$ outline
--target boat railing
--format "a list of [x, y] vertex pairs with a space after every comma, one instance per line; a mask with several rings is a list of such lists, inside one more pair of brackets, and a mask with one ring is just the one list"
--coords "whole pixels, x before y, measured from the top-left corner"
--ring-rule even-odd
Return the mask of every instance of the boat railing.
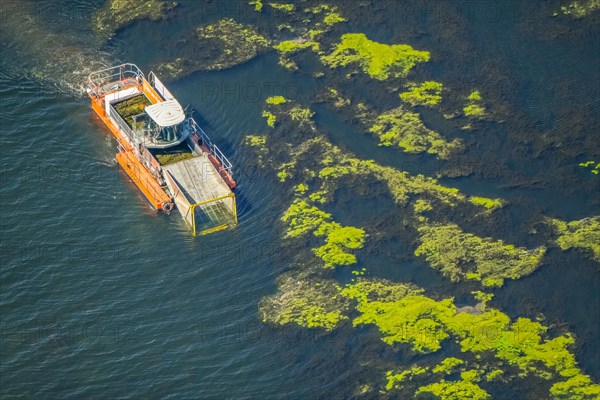
[[133, 84], [137, 85], [143, 83], [144, 75], [140, 69], [135, 64], [127, 63], [92, 72], [88, 77], [89, 89], [94, 95], [99, 96], [115, 90], [119, 90], [125, 87]]
[[188, 121], [192, 134], [197, 134], [199, 139], [200, 143], [208, 148], [210, 152], [220, 163], [223, 168], [231, 175], [232, 173], [232, 164], [217, 146], [213, 143], [209, 137], [197, 123], [194, 119], [190, 117]]
[[158, 92], [163, 99], [164, 100], [172, 100], [176, 98], [173, 95], [156, 76], [152, 70], [148, 75], [148, 81], [153, 88]]
[[120, 131], [126, 135], [128, 139], [132, 142], [134, 141], [134, 137], [132, 129], [128, 126], [124, 119], [117, 112], [111, 104], [108, 108], [109, 110], [109, 116], [117, 125]]
[[158, 161], [150, 152], [145, 146], [138, 146], [138, 157], [142, 162], [148, 169], [153, 176], [162, 184], [162, 179], [161, 175], [162, 169], [161, 165]]

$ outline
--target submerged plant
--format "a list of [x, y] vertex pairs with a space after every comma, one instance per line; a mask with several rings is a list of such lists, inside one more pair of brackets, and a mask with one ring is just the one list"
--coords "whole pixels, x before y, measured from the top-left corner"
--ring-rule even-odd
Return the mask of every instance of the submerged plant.
[[154, 0], [108, 0], [104, 7], [94, 13], [92, 17], [92, 24], [97, 32], [106, 37], [111, 37], [119, 30], [136, 20], [141, 20], [146, 19], [156, 21], [167, 18], [169, 11], [176, 7], [177, 3], [172, 1]]
[[[562, 6], [561, 9], [562, 14], [572, 17], [574, 19], [580, 19], [585, 17], [600, 9], [600, 0], [576, 0], [565, 6]], [[555, 13], [554, 16], [555, 16], [559, 13]]]
[[349, 106], [351, 102], [351, 100], [343, 97], [336, 89], [332, 88], [330, 88], [327, 94], [328, 98], [331, 100], [332, 104], [335, 108], [341, 108]]
[[425, 62], [429, 61], [430, 56], [429, 52], [416, 50], [410, 46], [405, 44], [388, 45], [369, 40], [364, 33], [349, 33], [342, 35], [340, 42], [331, 54], [322, 56], [321, 59], [324, 64], [334, 68], [351, 64], [357, 64], [362, 68], [365, 73], [378, 80], [384, 80], [390, 77], [401, 77], [406, 76], [411, 69], [419, 63]]
[[254, 26], [239, 23], [229, 17], [213, 23], [197, 27], [194, 31], [183, 38], [181, 42], [187, 45], [187, 50], [171, 61], [159, 64], [155, 69], [161, 76], [170, 79], [179, 78], [197, 71], [223, 70], [243, 63], [272, 48], [269, 40], [258, 32]]
[[268, 149], [266, 145], [267, 139], [266, 135], [247, 135], [244, 139], [244, 143], [248, 146], [253, 147], [257, 155], [257, 161], [259, 166], [264, 166], [265, 159], [268, 153]]

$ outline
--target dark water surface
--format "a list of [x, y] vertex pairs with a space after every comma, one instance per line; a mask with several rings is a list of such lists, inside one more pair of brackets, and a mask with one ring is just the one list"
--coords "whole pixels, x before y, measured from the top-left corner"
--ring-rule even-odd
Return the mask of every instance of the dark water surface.
[[[86, 74], [100, 65], [129, 61], [146, 70], [169, 54], [170, 39], [193, 26], [227, 16], [251, 23], [256, 18], [243, 0], [220, 8], [213, 2], [185, 1], [166, 22], [140, 21], [124, 29], [106, 45], [92, 34], [88, 18], [103, 2], [81, 0], [57, 3], [3, 2], [0, 44], [1, 263], [0, 298], [1, 324], [1, 398], [237, 398], [350, 398], [356, 382], [381, 379], [380, 372], [364, 368], [378, 358], [403, 357], [377, 347], [379, 340], [373, 330], [343, 328], [328, 336], [297, 329], [274, 330], [262, 324], [256, 308], [262, 297], [276, 292], [276, 278], [289, 268], [294, 257], [281, 243], [277, 221], [284, 207], [279, 187], [267, 172], [260, 171], [241, 143], [245, 135], [267, 132], [261, 113], [266, 96], [282, 94], [309, 105], [322, 83], [308, 75], [289, 73], [278, 67], [276, 54], [270, 53], [227, 71], [194, 74], [168, 85], [181, 101], [197, 109], [207, 131], [235, 164], [238, 187], [239, 226], [232, 230], [193, 239], [178, 215], [156, 215], [115, 164], [116, 143], [93, 114], [81, 90]], [[514, 91], [498, 100], [514, 113], [515, 120], [504, 124], [489, 123], [470, 133], [455, 133], [477, 143], [476, 161], [486, 165], [502, 164], [510, 172], [492, 180], [478, 175], [442, 181], [469, 194], [506, 198], [510, 203], [489, 235], [532, 246], [545, 243], [529, 234], [533, 223], [545, 215], [571, 220], [598, 214], [598, 178], [577, 168], [579, 162], [598, 158], [599, 81], [598, 28], [581, 22], [555, 33], [541, 14], [547, 4], [503, 6], [508, 15], [497, 24], [465, 14], [458, 36], [434, 31], [444, 24], [428, 24], [417, 18], [409, 28], [399, 9], [382, 15], [383, 1], [373, 6], [373, 20], [363, 19], [344, 29], [372, 33], [375, 40], [411, 43], [434, 53], [430, 73], [451, 82], [459, 70], [482, 88], [493, 87], [508, 76]], [[584, 372], [600, 380], [598, 325], [600, 304], [598, 266], [582, 253], [552, 248], [538, 272], [497, 290], [494, 304], [514, 317], [546, 315], [546, 323], [565, 325], [577, 337], [577, 356]], [[432, 160], [378, 147], [372, 137], [320, 104], [315, 119], [334, 143], [349, 148], [361, 157], [415, 172], [435, 173]], [[375, 249], [359, 258], [372, 275], [411, 281], [433, 291], [461, 296], [421, 260], [410, 257], [411, 247], [390, 245], [389, 249]], [[341, 221], [369, 221], [378, 209], [390, 211], [387, 200], [348, 202], [343, 193], [337, 204]], [[478, 66], [495, 64], [499, 75], [493, 76]], [[551, 135], [552, 150], [537, 149]], [[591, 148], [584, 137], [597, 135]], [[514, 398], [511, 393], [499, 393], [497, 398]], [[513, 185], [515, 175], [526, 182]], [[533, 11], [540, 13], [523, 21]]]

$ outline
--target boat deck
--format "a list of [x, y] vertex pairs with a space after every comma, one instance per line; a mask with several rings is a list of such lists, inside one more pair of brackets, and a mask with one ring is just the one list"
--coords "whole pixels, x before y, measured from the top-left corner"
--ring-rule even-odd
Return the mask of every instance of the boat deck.
[[215, 167], [208, 157], [208, 153], [203, 153], [199, 156], [163, 166], [173, 177], [191, 204], [201, 204], [193, 210], [201, 222], [201, 225], [219, 225], [232, 223], [235, 217], [227, 205], [220, 201], [210, 202], [211, 200], [231, 195], [231, 190], [223, 180]]

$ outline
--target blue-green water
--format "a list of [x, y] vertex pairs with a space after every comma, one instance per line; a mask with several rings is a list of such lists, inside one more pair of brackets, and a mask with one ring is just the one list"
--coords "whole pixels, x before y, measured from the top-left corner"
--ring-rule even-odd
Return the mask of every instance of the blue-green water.
[[[146, 70], [168, 54], [173, 37], [195, 25], [227, 16], [251, 22], [255, 18], [246, 2], [182, 2], [172, 19], [162, 22], [140, 21], [119, 32], [107, 45], [97, 41], [91, 30], [89, 16], [103, 2], [79, 0], [59, 3], [2, 2], [0, 71], [0, 150], [2, 170], [0, 195], [1, 257], [0, 283], [1, 345], [0, 394], [3, 398], [198, 398], [281, 399], [352, 398], [355, 382], [379, 378], [367, 367], [379, 359], [403, 358], [382, 347], [374, 330], [344, 328], [328, 335], [300, 329], [274, 329], [261, 323], [257, 308], [261, 298], [275, 292], [277, 277], [291, 266], [295, 256], [281, 242], [277, 221], [286, 205], [272, 176], [256, 168], [256, 161], [241, 144], [245, 134], [268, 132], [260, 115], [267, 95], [283, 94], [309, 104], [322, 83], [310, 76], [282, 71], [273, 52], [226, 71], [193, 74], [168, 86], [183, 103], [193, 104], [208, 132], [237, 166], [239, 227], [205, 237], [193, 238], [177, 214], [157, 216], [113, 162], [117, 145], [93, 114], [81, 90], [86, 74], [99, 65], [128, 60]], [[600, 108], [598, 26], [570, 25], [571, 33], [553, 37], [541, 27], [543, 4], [501, 6], [506, 13], [493, 22], [465, 7], [459, 30], [442, 34], [430, 17], [409, 18], [398, 9], [386, 14], [386, 4], [375, 2], [370, 18], [349, 18], [348, 31], [370, 32], [375, 40], [410, 43], [433, 52], [431, 73], [449, 81], [464, 71], [463, 79], [493, 88], [510, 82], [509, 94], [500, 100], [519, 112], [513, 120], [464, 135], [475, 143], [468, 153], [478, 166], [496, 165], [501, 173], [442, 180], [470, 194], [505, 197], [513, 204], [497, 219], [494, 236], [533, 246], [538, 243], [527, 235], [533, 223], [544, 215], [570, 220], [598, 214], [598, 178], [578, 169], [577, 163], [600, 155], [597, 138], [590, 149], [581, 138], [597, 135]], [[551, 249], [539, 272], [496, 291], [496, 305], [514, 317], [545, 315], [547, 323], [565, 325], [577, 336], [577, 358], [586, 373], [600, 380], [598, 266], [579, 252]], [[378, 147], [373, 139], [320, 104], [315, 119], [335, 143], [387, 165], [432, 175], [439, 166], [432, 160]], [[414, 282], [433, 292], [462, 294], [411, 254], [411, 245], [394, 238], [385, 249], [376, 249], [359, 257], [372, 275]], [[339, 220], [368, 222], [391, 211], [386, 200], [368, 202], [347, 195], [331, 206], [339, 212]], [[550, 136], [559, 137], [546, 152], [537, 153], [537, 146]], [[509, 386], [498, 398], [518, 398]], [[355, 89], [380, 97], [376, 87]], [[571, 145], [579, 154], [560, 149]]]

